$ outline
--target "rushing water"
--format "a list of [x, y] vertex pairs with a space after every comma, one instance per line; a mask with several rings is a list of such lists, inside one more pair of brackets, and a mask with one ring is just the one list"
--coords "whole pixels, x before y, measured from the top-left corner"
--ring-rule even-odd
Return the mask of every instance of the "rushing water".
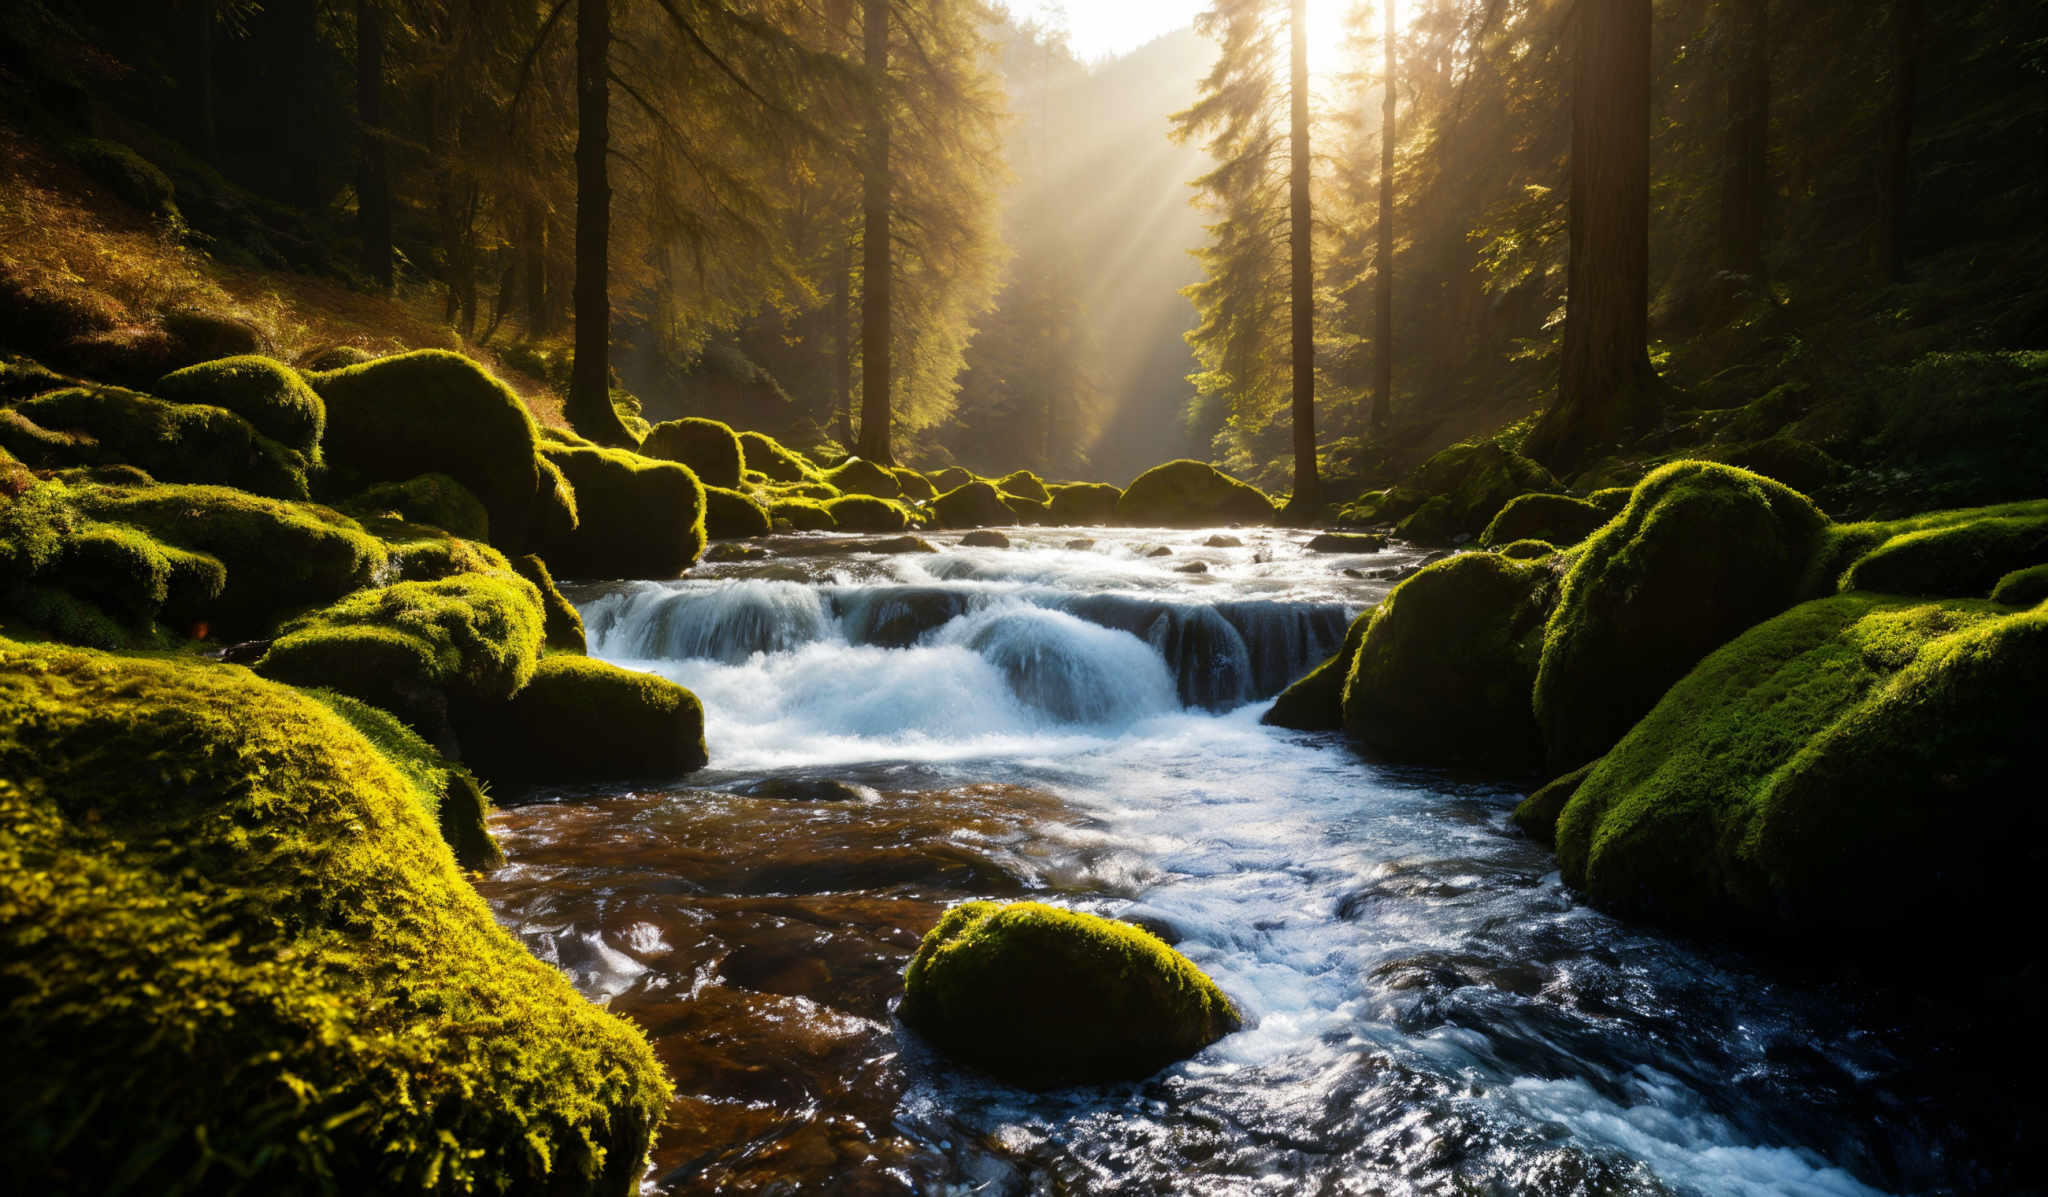
[[[1309, 555], [1282, 533], [1232, 532], [1244, 544], [1207, 547], [1205, 532], [1016, 532], [1017, 547], [878, 558], [818, 537], [781, 540], [778, 555], [668, 583], [624, 583], [576, 590], [596, 655], [675, 678], [704, 699], [712, 768], [667, 788], [561, 793], [498, 816], [511, 864], [484, 884], [501, 918], [591, 995], [643, 1023], [677, 1080], [679, 1096], [649, 1183], [660, 1192], [1047, 1194], [1858, 1194], [1976, 1192], [1998, 1174], [1961, 1132], [1913, 1038], [1824, 991], [1590, 911], [1561, 886], [1548, 855], [1504, 822], [1519, 792], [1360, 761], [1340, 739], [1260, 727], [1266, 700], [1336, 646], [1350, 617], [1418, 559], [1401, 551], [1351, 558]], [[1178, 942], [1246, 1011], [1248, 1028], [1143, 1084], [1039, 1094], [1007, 1088], [936, 1059], [891, 1019], [902, 968], [920, 936], [953, 901], [1028, 896], [1143, 923]]]

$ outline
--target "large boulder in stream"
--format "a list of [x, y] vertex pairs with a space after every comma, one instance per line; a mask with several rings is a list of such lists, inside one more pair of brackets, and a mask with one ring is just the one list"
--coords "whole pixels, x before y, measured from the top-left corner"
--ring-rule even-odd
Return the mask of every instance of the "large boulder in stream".
[[703, 767], [707, 763], [702, 705], [690, 691], [664, 678], [582, 656], [559, 654], [542, 658], [529, 683], [508, 703], [457, 702], [453, 712], [465, 759], [484, 779], [511, 788], [553, 782], [600, 782], [678, 778]]
[[1183, 459], [1153, 467], [1133, 481], [1118, 501], [1116, 515], [1119, 523], [1136, 526], [1195, 527], [1237, 524], [1265, 525], [1273, 522], [1276, 507], [1262, 491], [1201, 462]]
[[741, 486], [745, 464], [741, 440], [731, 427], [719, 421], [692, 417], [655, 424], [638, 449], [643, 456], [675, 462], [689, 467], [705, 486], [735, 490]]
[[0, 985], [8, 996], [0, 1043], [10, 1067], [5, 1149], [12, 1186], [31, 1193], [522, 1192], [622, 1196], [637, 1191], [650, 1140], [668, 1105], [671, 1087], [641, 1031], [583, 1000], [560, 970], [536, 958], [503, 928], [460, 872], [438, 828], [436, 806], [452, 799], [424, 788], [419, 772], [316, 698], [234, 667], [171, 657], [137, 658], [0, 641]]
[[1069, 526], [1107, 525], [1113, 522], [1123, 493], [1118, 487], [1104, 483], [1054, 483], [1045, 488], [1050, 496], [1049, 522], [1056, 525]]
[[947, 1054], [1013, 1083], [1035, 1088], [1141, 1079], [1197, 1052], [1240, 1027], [1240, 1016], [1228, 997], [1188, 959], [1139, 926], [1032, 903], [970, 902], [950, 909], [922, 942], [906, 971], [901, 1018]]
[[542, 554], [561, 575], [573, 578], [672, 578], [697, 562], [706, 543], [706, 500], [703, 485], [687, 467], [643, 457], [630, 451], [549, 445], [544, 459], [558, 467], [575, 493], [578, 519], [574, 532], [542, 545]]
[[1343, 696], [1353, 662], [1374, 614], [1374, 608], [1368, 608], [1351, 621], [1339, 650], [1283, 691], [1261, 720], [1263, 724], [1304, 731], [1336, 731], [1343, 727]]
[[939, 495], [931, 505], [940, 525], [952, 529], [1012, 525], [1018, 518], [994, 486], [986, 481], [970, 481]]
[[1556, 822], [1556, 844], [1563, 877], [1605, 907], [1713, 932], [1736, 930], [1838, 949], [1863, 947], [1889, 953], [1903, 936], [1974, 937], [2017, 922], [2031, 926], [2042, 907], [2037, 882], [2048, 862], [2048, 809], [2039, 800], [2040, 713], [2048, 707], [2048, 610], [2018, 612], [1981, 600], [1930, 601], [1854, 593], [1804, 604], [1755, 627], [1702, 660], [1578, 785]]

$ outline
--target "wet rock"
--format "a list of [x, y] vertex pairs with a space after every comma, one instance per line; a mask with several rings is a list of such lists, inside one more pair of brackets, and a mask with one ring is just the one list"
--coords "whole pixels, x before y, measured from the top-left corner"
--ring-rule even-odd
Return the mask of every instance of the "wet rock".
[[897, 649], [908, 647], [928, 632], [945, 624], [967, 611], [968, 599], [964, 592], [936, 587], [891, 587], [860, 594], [846, 601], [840, 615], [848, 639], [855, 644]]
[[979, 529], [966, 533], [959, 542], [965, 547], [982, 547], [1004, 549], [1010, 548], [1012, 542], [1004, 533], [991, 529]]
[[1145, 557], [1150, 558], [1159, 558], [1172, 555], [1173, 551], [1170, 547], [1161, 545], [1154, 547], [1145, 553]]
[[870, 787], [834, 779], [814, 778], [771, 777], [739, 787], [736, 792], [749, 796], [801, 802], [852, 802], [876, 800], [880, 797], [879, 792]]
[[1203, 562], [1197, 561], [1176, 567], [1174, 572], [1184, 574], [1205, 574], [1209, 572], [1209, 566]]
[[[1355, 568], [1346, 568], [1341, 571], [1344, 576], [1355, 579], [1365, 579], [1367, 574]], [[1377, 576], [1382, 571], [1374, 571]]]
[[1308, 551], [1320, 553], [1350, 553], [1365, 554], [1382, 552], [1386, 547], [1388, 538], [1383, 534], [1326, 532], [1313, 537], [1305, 546]]
[[703, 558], [705, 562], [714, 564], [756, 560], [770, 555], [768, 550], [757, 546], [732, 542], [720, 542], [709, 546]]
[[1204, 543], [1205, 547], [1214, 548], [1233, 548], [1242, 547], [1244, 543], [1239, 537], [1223, 534], [1217, 534], [1209, 537]]
[[1066, 542], [1063, 547], [1068, 551], [1085, 551], [1092, 550], [1096, 545], [1096, 541], [1089, 538], [1076, 538]]
[[929, 542], [915, 535], [902, 536], [862, 542], [850, 546], [853, 550], [881, 554], [936, 553], [940, 551]]

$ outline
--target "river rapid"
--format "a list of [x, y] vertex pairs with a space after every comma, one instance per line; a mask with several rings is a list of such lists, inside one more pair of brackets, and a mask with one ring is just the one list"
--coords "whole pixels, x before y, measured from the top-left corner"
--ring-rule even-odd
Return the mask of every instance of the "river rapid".
[[[704, 701], [711, 767], [673, 785], [546, 791], [494, 818], [511, 863], [480, 884], [501, 920], [591, 997], [643, 1024], [679, 1086], [647, 1186], [659, 1193], [1827, 1195], [2014, 1191], [1991, 1146], [1964, 1130], [1974, 1085], [1921, 1031], [1870, 1008], [1853, 987], [1607, 918], [1562, 887], [1549, 854], [1505, 822], [1522, 789], [1361, 760], [1340, 737], [1269, 729], [1257, 721], [1277, 692], [1336, 648], [1348, 622], [1423, 558], [1400, 546], [1364, 557], [1307, 554], [1300, 535], [1261, 530], [1023, 529], [1011, 549], [969, 548], [940, 533], [940, 553], [878, 557], [827, 536], [775, 538], [770, 558], [698, 568], [688, 580], [571, 586], [597, 656], [678, 680]], [[1152, 927], [1210, 973], [1246, 1014], [1247, 1028], [1146, 1082], [1108, 1088], [1026, 1093], [948, 1065], [892, 1019], [902, 970], [921, 935], [952, 902], [1037, 897]]]

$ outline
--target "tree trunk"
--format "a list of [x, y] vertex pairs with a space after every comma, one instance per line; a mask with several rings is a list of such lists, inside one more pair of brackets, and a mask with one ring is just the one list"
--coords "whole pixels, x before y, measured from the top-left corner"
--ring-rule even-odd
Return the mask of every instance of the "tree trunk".
[[1877, 203], [1877, 215], [1872, 252], [1874, 273], [1879, 283], [1887, 284], [1904, 280], [1903, 217], [1911, 184], [1910, 155], [1916, 85], [1916, 45], [1922, 26], [1922, 0], [1895, 0], [1891, 11], [1889, 88]]
[[387, 148], [382, 129], [382, 103], [386, 17], [378, 0], [356, 0], [357, 37], [356, 72], [359, 133], [357, 188], [358, 198], [358, 234], [361, 245], [361, 269], [380, 290], [389, 291], [394, 284], [393, 238], [388, 179]]
[[1770, 101], [1771, 93], [1768, 0], [1729, 0], [1730, 60], [1727, 71], [1727, 139], [1722, 183], [1720, 264], [1724, 271], [1750, 280], [1747, 289], [1760, 290], [1767, 280], [1765, 251], [1770, 191], [1768, 168]]
[[1384, 0], [1385, 36], [1377, 248], [1375, 354], [1375, 378], [1369, 425], [1375, 433], [1385, 432], [1390, 418], [1393, 365], [1393, 346], [1394, 174], [1397, 102], [1396, 83], [1396, 18], [1394, 0]]
[[631, 438], [610, 402], [608, 254], [610, 193], [608, 179], [608, 52], [610, 39], [609, 0], [579, 0], [576, 43], [578, 132], [575, 154], [577, 186], [574, 304], [574, 349], [565, 414], [578, 433], [603, 445], [630, 445]]
[[1292, 0], [1291, 41], [1291, 133], [1290, 146], [1292, 373], [1292, 430], [1295, 461], [1293, 495], [1288, 506], [1298, 518], [1307, 516], [1320, 506], [1320, 486], [1317, 468], [1315, 425], [1315, 324], [1311, 221], [1306, 0]]
[[853, 376], [855, 325], [853, 311], [853, 248], [850, 230], [845, 230], [837, 253], [833, 339], [834, 353], [834, 409], [840, 441], [851, 453], [857, 445], [853, 429]]
[[888, 0], [864, 0], [865, 63], [868, 77], [863, 190], [864, 248], [862, 324], [863, 394], [859, 455], [879, 465], [894, 466], [891, 444], [890, 362], [891, 350], [891, 223], [890, 132], [887, 108]]
[[1556, 399], [1524, 443], [1524, 451], [1558, 471], [1570, 471], [1656, 419], [1660, 405], [1658, 383], [1647, 355], [1649, 187], [1648, 171], [1651, 65], [1651, 0], [1578, 0], [1570, 162], [1568, 291], [1559, 388]]
[[549, 319], [547, 269], [547, 222], [544, 207], [538, 199], [528, 199], [522, 209], [521, 251], [523, 263], [523, 297], [526, 314], [527, 336], [531, 339], [541, 338], [549, 332]]

